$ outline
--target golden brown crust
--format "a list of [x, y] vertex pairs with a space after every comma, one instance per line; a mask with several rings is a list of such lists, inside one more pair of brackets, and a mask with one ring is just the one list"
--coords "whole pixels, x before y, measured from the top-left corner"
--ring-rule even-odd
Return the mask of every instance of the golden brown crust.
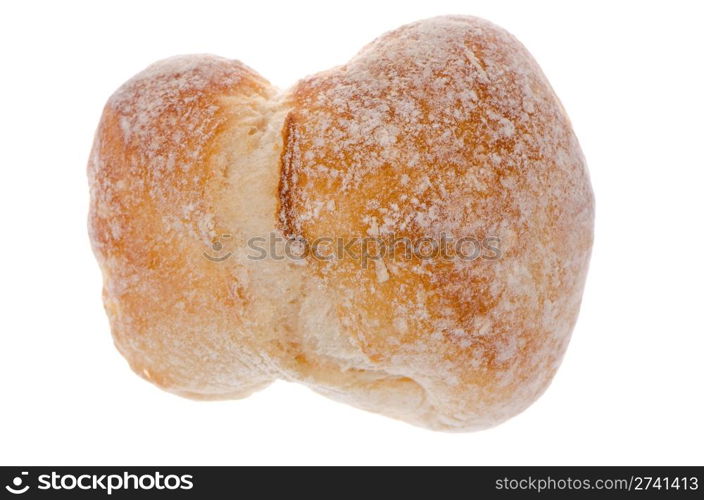
[[[304, 79], [282, 96], [242, 64], [203, 55], [162, 62], [124, 85], [106, 105], [89, 167], [92, 186], [91, 237], [105, 276], [105, 300], [117, 344], [134, 368], [161, 386], [185, 395], [209, 398], [243, 395], [277, 377], [302, 382], [333, 398], [438, 430], [469, 430], [491, 426], [523, 410], [547, 387], [562, 357], [578, 312], [592, 241], [593, 199], [583, 156], [565, 113], [540, 69], [523, 46], [505, 31], [477, 18], [451, 16], [410, 24], [376, 39], [346, 65]], [[345, 242], [362, 238], [409, 242], [475, 239], [483, 250], [478, 258], [407, 255], [404, 251], [369, 260], [354, 257], [253, 262], [244, 257], [246, 240], [272, 232], [311, 243], [322, 238]], [[215, 263], [201, 256], [225, 232], [238, 240], [232, 258]]]
[[286, 238], [293, 238], [300, 233], [300, 226], [293, 227], [297, 219], [295, 211], [292, 187], [295, 183], [294, 178], [297, 160], [300, 162], [300, 150], [297, 138], [295, 115], [293, 112], [289, 112], [286, 116], [282, 130], [282, 141], [283, 145], [280, 157], [280, 177], [277, 192], [278, 201], [277, 210], [278, 224], [282, 232]]
[[519, 411], [545, 389], [561, 358], [577, 313], [591, 242], [593, 203], [583, 159], [567, 117], [544, 77], [525, 49], [512, 36], [488, 23], [471, 18], [452, 17], [414, 23], [379, 38], [345, 66], [303, 80], [292, 90], [293, 102], [286, 128], [282, 175], [282, 222], [288, 231], [310, 242], [323, 237], [347, 239], [371, 234], [410, 240], [473, 237], [480, 241], [495, 237], [500, 243], [501, 259], [461, 259], [387, 257], [368, 269], [353, 259], [309, 262], [335, 297], [343, 330], [379, 370], [412, 379], [424, 388], [430, 405], [437, 409], [436, 427], [464, 426], [499, 421]]
[[234, 120], [222, 97], [266, 95], [268, 84], [239, 62], [208, 56], [190, 56], [169, 59], [155, 64], [121, 87], [107, 103], [96, 137], [89, 167], [91, 190], [90, 231], [94, 249], [105, 275], [104, 297], [116, 344], [136, 371], [158, 385], [181, 394], [208, 398], [244, 395], [272, 379], [244, 335], [236, 334], [243, 326], [232, 261], [217, 265], [202, 257], [226, 223], [219, 221], [210, 193], [222, 191], [225, 180], [222, 172], [213, 169], [209, 160], [216, 137]]

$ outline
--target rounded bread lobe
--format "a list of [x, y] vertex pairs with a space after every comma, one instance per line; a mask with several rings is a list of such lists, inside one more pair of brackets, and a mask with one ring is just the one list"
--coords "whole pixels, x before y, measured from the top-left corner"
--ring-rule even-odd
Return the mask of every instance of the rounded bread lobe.
[[249, 100], [259, 96], [266, 99], [272, 93], [267, 82], [239, 62], [211, 56], [179, 56], [156, 63], [125, 83], [107, 102], [97, 132], [88, 167], [91, 196], [89, 227], [92, 244], [104, 275], [104, 300], [116, 345], [137, 373], [163, 388], [189, 397], [208, 398], [241, 397], [270, 382], [273, 378], [243, 326], [242, 312], [237, 293], [238, 271], [231, 260], [217, 265], [202, 256], [206, 249], [216, 258], [222, 257], [213, 247], [224, 223], [218, 220], [214, 197], [227, 187], [225, 173], [213, 167], [214, 147], [220, 135], [240, 119], [227, 99]]
[[[464, 430], [491, 426], [521, 411], [542, 393], [559, 365], [577, 315], [592, 241], [593, 199], [584, 160], [567, 116], [543, 74], [526, 49], [507, 32], [485, 21], [467, 17], [441, 17], [408, 25], [380, 37], [344, 66], [304, 79], [292, 90], [293, 104], [286, 125], [282, 166], [280, 224], [287, 233], [311, 242], [321, 238], [343, 239], [370, 236], [386, 241], [435, 242], [471, 238], [483, 244], [481, 256], [475, 259], [434, 255], [428, 258], [397, 252], [364, 264], [363, 259], [310, 260], [309, 265], [332, 295], [343, 337], [363, 352], [364, 370], [379, 375], [378, 390], [395, 391], [400, 383], [417, 386], [397, 402], [392, 397], [372, 396], [368, 387], [351, 397], [347, 379], [329, 393], [388, 414], [403, 404], [402, 418], [435, 428]], [[311, 352], [309, 364], [318, 364], [318, 353]]]

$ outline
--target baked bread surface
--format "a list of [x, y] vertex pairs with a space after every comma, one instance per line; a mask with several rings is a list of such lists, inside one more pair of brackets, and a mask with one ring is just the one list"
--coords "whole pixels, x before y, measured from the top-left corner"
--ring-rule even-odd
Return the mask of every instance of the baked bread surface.
[[[476, 17], [446, 16], [410, 24], [379, 37], [345, 65], [305, 78], [288, 91], [279, 91], [242, 63], [212, 56], [181, 56], [156, 63], [123, 85], [106, 103], [89, 162], [91, 241], [104, 275], [104, 299], [116, 345], [136, 372], [164, 389], [190, 398], [242, 398], [278, 378], [300, 382], [331, 398], [433, 429], [460, 431], [490, 427], [522, 411], [545, 390], [561, 361], [578, 313], [592, 243], [594, 203], [585, 162], [567, 115], [540, 69], [525, 48], [506, 31]], [[481, 254], [474, 259], [454, 253], [406, 252], [403, 244], [384, 248], [383, 243], [454, 242], [464, 238], [480, 244]], [[288, 254], [298, 241], [309, 245], [325, 240], [326, 255]], [[334, 254], [333, 247], [358, 241], [347, 255]], [[253, 239], [268, 255], [257, 259]]]

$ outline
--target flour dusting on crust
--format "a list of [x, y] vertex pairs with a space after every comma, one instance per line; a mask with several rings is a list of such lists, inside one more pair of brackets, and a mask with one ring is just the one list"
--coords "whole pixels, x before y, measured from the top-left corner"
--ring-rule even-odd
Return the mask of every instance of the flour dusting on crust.
[[[137, 373], [163, 388], [188, 397], [207, 398], [243, 397], [278, 378], [302, 383], [332, 398], [429, 428], [455, 431], [488, 428], [523, 410], [545, 390], [561, 360], [577, 316], [592, 243], [594, 203], [584, 159], [569, 120], [544, 75], [525, 48], [506, 31], [476, 17], [446, 16], [409, 24], [376, 39], [345, 65], [303, 79], [289, 91], [279, 92], [244, 64], [213, 56], [183, 56], [156, 63], [123, 85], [106, 104], [89, 163], [91, 240], [104, 275], [104, 298], [116, 344]], [[364, 260], [349, 255], [331, 259], [247, 259], [252, 239], [272, 236], [310, 243], [322, 238], [345, 242], [361, 238], [411, 242], [471, 239], [480, 243], [481, 254], [474, 259], [400, 251]]]
[[[378, 369], [413, 379], [427, 391], [429, 404], [442, 407], [449, 397], [456, 399], [455, 415], [439, 415], [438, 427], [482, 418], [496, 421], [520, 411], [546, 387], [560, 361], [576, 316], [591, 245], [593, 202], [583, 158], [569, 122], [546, 79], [525, 48], [508, 33], [487, 22], [468, 17], [441, 17], [408, 25], [379, 38], [343, 67], [304, 79], [294, 90], [282, 164], [282, 226], [291, 234], [311, 241], [323, 237], [349, 238], [366, 234], [373, 225], [381, 237], [419, 239], [495, 238], [500, 244], [500, 260], [387, 259], [379, 280], [379, 265], [371, 269], [351, 260], [313, 263], [321, 278], [336, 291], [345, 328]], [[334, 209], [325, 209], [334, 199]]]

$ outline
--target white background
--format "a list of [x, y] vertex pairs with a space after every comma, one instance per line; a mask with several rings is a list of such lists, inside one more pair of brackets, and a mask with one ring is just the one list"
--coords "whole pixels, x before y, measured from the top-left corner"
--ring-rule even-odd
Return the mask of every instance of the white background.
[[[0, 464], [21, 464], [702, 464], [704, 460], [704, 325], [703, 188], [704, 184], [703, 13], [696, 3], [594, 2], [406, 1], [282, 2], [252, 1], [24, 3], [0, 3], [0, 120], [2, 143], [0, 279]], [[597, 202], [596, 241], [582, 311], [563, 365], [546, 394], [525, 412], [494, 429], [465, 435], [432, 432], [332, 402], [300, 386], [280, 382], [242, 401], [205, 403], [185, 400], [161, 391], [134, 375], [112, 345], [100, 295], [101, 279], [86, 234], [88, 190], [84, 167], [104, 101], [118, 85], [153, 61], [174, 54], [207, 52], [240, 59], [283, 88], [305, 75], [340, 64], [379, 34], [416, 19], [450, 13], [479, 15], [507, 28], [530, 49], [568, 110], [588, 161]]]

